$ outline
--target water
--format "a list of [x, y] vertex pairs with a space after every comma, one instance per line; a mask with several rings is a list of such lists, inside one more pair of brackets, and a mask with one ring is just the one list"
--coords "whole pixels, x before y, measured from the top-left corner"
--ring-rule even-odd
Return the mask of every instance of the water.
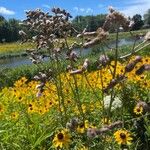
[[[11, 57], [13, 58], [1, 59], [0, 60], [0, 68], [10, 68], [17, 67], [23, 65], [28, 65], [32, 64], [31, 59], [30, 61], [28, 57]], [[134, 39], [120, 39], [118, 43], [119, 46], [128, 45], [132, 45], [134, 43]], [[75, 50], [79, 55], [81, 51], [82, 56], [84, 56], [90, 53], [91, 53], [91, 49], [89, 48], [85, 49], [75, 49]], [[113, 42], [108, 45], [113, 48], [114, 46], [115, 48], [115, 42]], [[49, 59], [44, 59], [47, 60]]]
[[31, 64], [31, 61], [26, 57], [11, 57], [13, 58], [1, 59], [0, 60], [0, 68], [5, 68], [3, 67], [9, 68], [16, 67], [22, 65], [27, 65]]

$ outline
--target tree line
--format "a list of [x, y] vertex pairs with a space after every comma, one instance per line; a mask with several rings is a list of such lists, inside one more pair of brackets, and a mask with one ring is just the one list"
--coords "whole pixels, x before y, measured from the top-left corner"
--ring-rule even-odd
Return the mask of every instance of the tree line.
[[[12, 19], [7, 20], [2, 16], [0, 14], [0, 42], [11, 42], [16, 41], [20, 39], [20, 37], [18, 33], [21, 29], [27, 30], [25, 27], [19, 24], [20, 20]], [[83, 31], [86, 26], [88, 31], [93, 31], [97, 30], [97, 28], [102, 26], [104, 22], [107, 15], [108, 14], [101, 14], [94, 16], [95, 15], [87, 16], [76, 16], [72, 21], [74, 28], [79, 31]], [[145, 27], [146, 28], [150, 27], [150, 10], [149, 8], [145, 15], [143, 17], [139, 14], [134, 15], [134, 16], [129, 19], [134, 21], [134, 26], [133, 24], [132, 30], [138, 30]]]
[[3, 42], [10, 42], [19, 40], [20, 37], [19, 36], [18, 31], [21, 29], [19, 23], [20, 21], [15, 19], [11, 19], [7, 20], [2, 16], [0, 16], [0, 41]]

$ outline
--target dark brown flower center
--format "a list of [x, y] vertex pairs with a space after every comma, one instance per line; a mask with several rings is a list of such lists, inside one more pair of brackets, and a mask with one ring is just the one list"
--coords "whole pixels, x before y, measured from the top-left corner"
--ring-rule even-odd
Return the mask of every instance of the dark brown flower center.
[[64, 136], [62, 133], [59, 133], [57, 136], [58, 139], [61, 140], [65, 137]]
[[140, 112], [140, 108], [137, 108], [137, 112]]
[[84, 124], [80, 124], [79, 128], [80, 126], [80, 128], [84, 128]]
[[120, 133], [120, 135], [121, 139], [125, 139], [126, 137], [127, 136], [123, 133]]

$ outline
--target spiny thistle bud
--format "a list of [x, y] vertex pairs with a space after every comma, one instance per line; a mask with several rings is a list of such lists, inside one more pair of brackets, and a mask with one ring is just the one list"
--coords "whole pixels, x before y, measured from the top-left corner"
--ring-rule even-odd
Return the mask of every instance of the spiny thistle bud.
[[87, 131], [87, 135], [89, 138], [93, 138], [97, 136], [96, 129], [92, 128], [88, 128]]
[[135, 59], [136, 62], [141, 62], [142, 61], [142, 57], [140, 56], [136, 56]]
[[150, 64], [146, 64], [142, 65], [138, 70], [137, 69], [135, 73], [138, 75], [140, 75], [145, 71], [150, 71]]
[[66, 71], [71, 71], [72, 69], [71, 65], [68, 65], [66, 69]]
[[36, 86], [36, 89], [40, 89], [44, 87], [45, 85], [45, 83], [43, 82], [39, 84]]
[[103, 134], [112, 130], [112, 129], [120, 127], [123, 123], [122, 121], [119, 121], [115, 122], [109, 125], [103, 127], [99, 129], [91, 128], [90, 127], [87, 131], [87, 136], [91, 138], [94, 138], [95, 136]]
[[78, 57], [76, 52], [74, 51], [72, 51], [69, 55], [69, 57], [66, 57], [69, 59], [75, 62], [76, 62]]
[[116, 10], [111, 6], [108, 7], [110, 8], [108, 8], [110, 12], [111, 13], [112, 13]]
[[71, 122], [67, 122], [66, 127], [67, 128], [68, 128], [73, 131], [74, 130], [78, 127], [79, 121], [79, 119], [77, 118], [73, 118], [69, 121]]
[[86, 69], [87, 71], [87, 68], [89, 64], [89, 60], [87, 59], [86, 58], [81, 69], [74, 70], [70, 72], [71, 76], [73, 74], [80, 74], [84, 72]]
[[21, 31], [20, 29], [19, 34], [21, 37], [22, 43], [27, 41], [27, 35], [22, 29]]
[[112, 79], [106, 88], [105, 87], [103, 91], [107, 93], [108, 90], [112, 88], [117, 84], [117, 80], [113, 79]]
[[20, 30], [19, 33], [19, 35], [23, 36], [27, 36], [27, 34], [22, 30]]
[[125, 66], [125, 72], [131, 72], [134, 68], [136, 64], [136, 62], [134, 61], [130, 63]]
[[119, 12], [115, 10], [111, 7], [110, 9], [109, 7], [110, 15], [109, 13], [106, 17], [106, 20], [103, 25], [103, 29], [106, 31], [108, 31], [113, 24], [117, 25], [119, 29], [120, 26], [123, 27], [124, 30], [128, 30], [129, 28], [129, 21], [124, 15]]
[[96, 45], [100, 43], [101, 43], [101, 42], [106, 40], [108, 35], [108, 32], [105, 32], [102, 28], [98, 28], [97, 32], [96, 30], [97, 36], [95, 38], [83, 44], [83, 47], [86, 48], [90, 47], [94, 45]]
[[102, 90], [106, 93], [107, 93], [109, 89], [111, 89], [117, 85], [119, 83], [125, 79], [125, 76], [124, 75], [120, 75], [118, 76], [114, 79], [111, 80], [107, 87]]
[[127, 72], [131, 72], [133, 70], [137, 63], [141, 61], [142, 59], [142, 57], [140, 56], [136, 56], [134, 60], [130, 63], [125, 66], [125, 74]]
[[141, 75], [145, 70], [145, 65], [143, 65], [137, 70], [136, 70], [135, 74], [137, 75]]
[[129, 24], [129, 28], [132, 28], [134, 25], [135, 23], [132, 19]]
[[145, 69], [146, 71], [150, 71], [150, 64], [145, 64]]
[[105, 67], [109, 62], [110, 61], [109, 57], [105, 55], [101, 55], [98, 61], [99, 61], [100, 64]]
[[82, 67], [83, 72], [84, 71], [88, 69], [87, 68], [89, 64], [89, 60], [87, 59], [86, 58]]
[[149, 106], [146, 102], [142, 101], [139, 101], [136, 106], [137, 107], [142, 107], [144, 111], [144, 113], [149, 112], [150, 112], [150, 104]]
[[150, 41], [150, 31], [148, 32], [147, 33], [144, 38], [146, 42], [147, 41]]

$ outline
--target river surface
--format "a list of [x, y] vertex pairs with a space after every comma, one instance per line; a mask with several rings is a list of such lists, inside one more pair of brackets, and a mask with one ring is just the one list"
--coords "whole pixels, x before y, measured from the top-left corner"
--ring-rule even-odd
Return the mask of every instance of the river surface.
[[[30, 61], [28, 57], [10, 57], [12, 58], [0, 59], [0, 68], [10, 68], [17, 67], [23, 65], [28, 65], [32, 64], [31, 59]], [[118, 46], [128, 45], [132, 45], [134, 42], [134, 40], [132, 39], [120, 39], [118, 43]], [[87, 48], [89, 49], [81, 49], [83, 50], [79, 49], [74, 50], [79, 54], [80, 54], [81, 51], [82, 56], [84, 56], [90, 53], [91, 53], [91, 49]], [[115, 48], [115, 42], [112, 42], [108, 45], [113, 48], [114, 46]], [[43, 59], [46, 61], [49, 59], [47, 58]]]

